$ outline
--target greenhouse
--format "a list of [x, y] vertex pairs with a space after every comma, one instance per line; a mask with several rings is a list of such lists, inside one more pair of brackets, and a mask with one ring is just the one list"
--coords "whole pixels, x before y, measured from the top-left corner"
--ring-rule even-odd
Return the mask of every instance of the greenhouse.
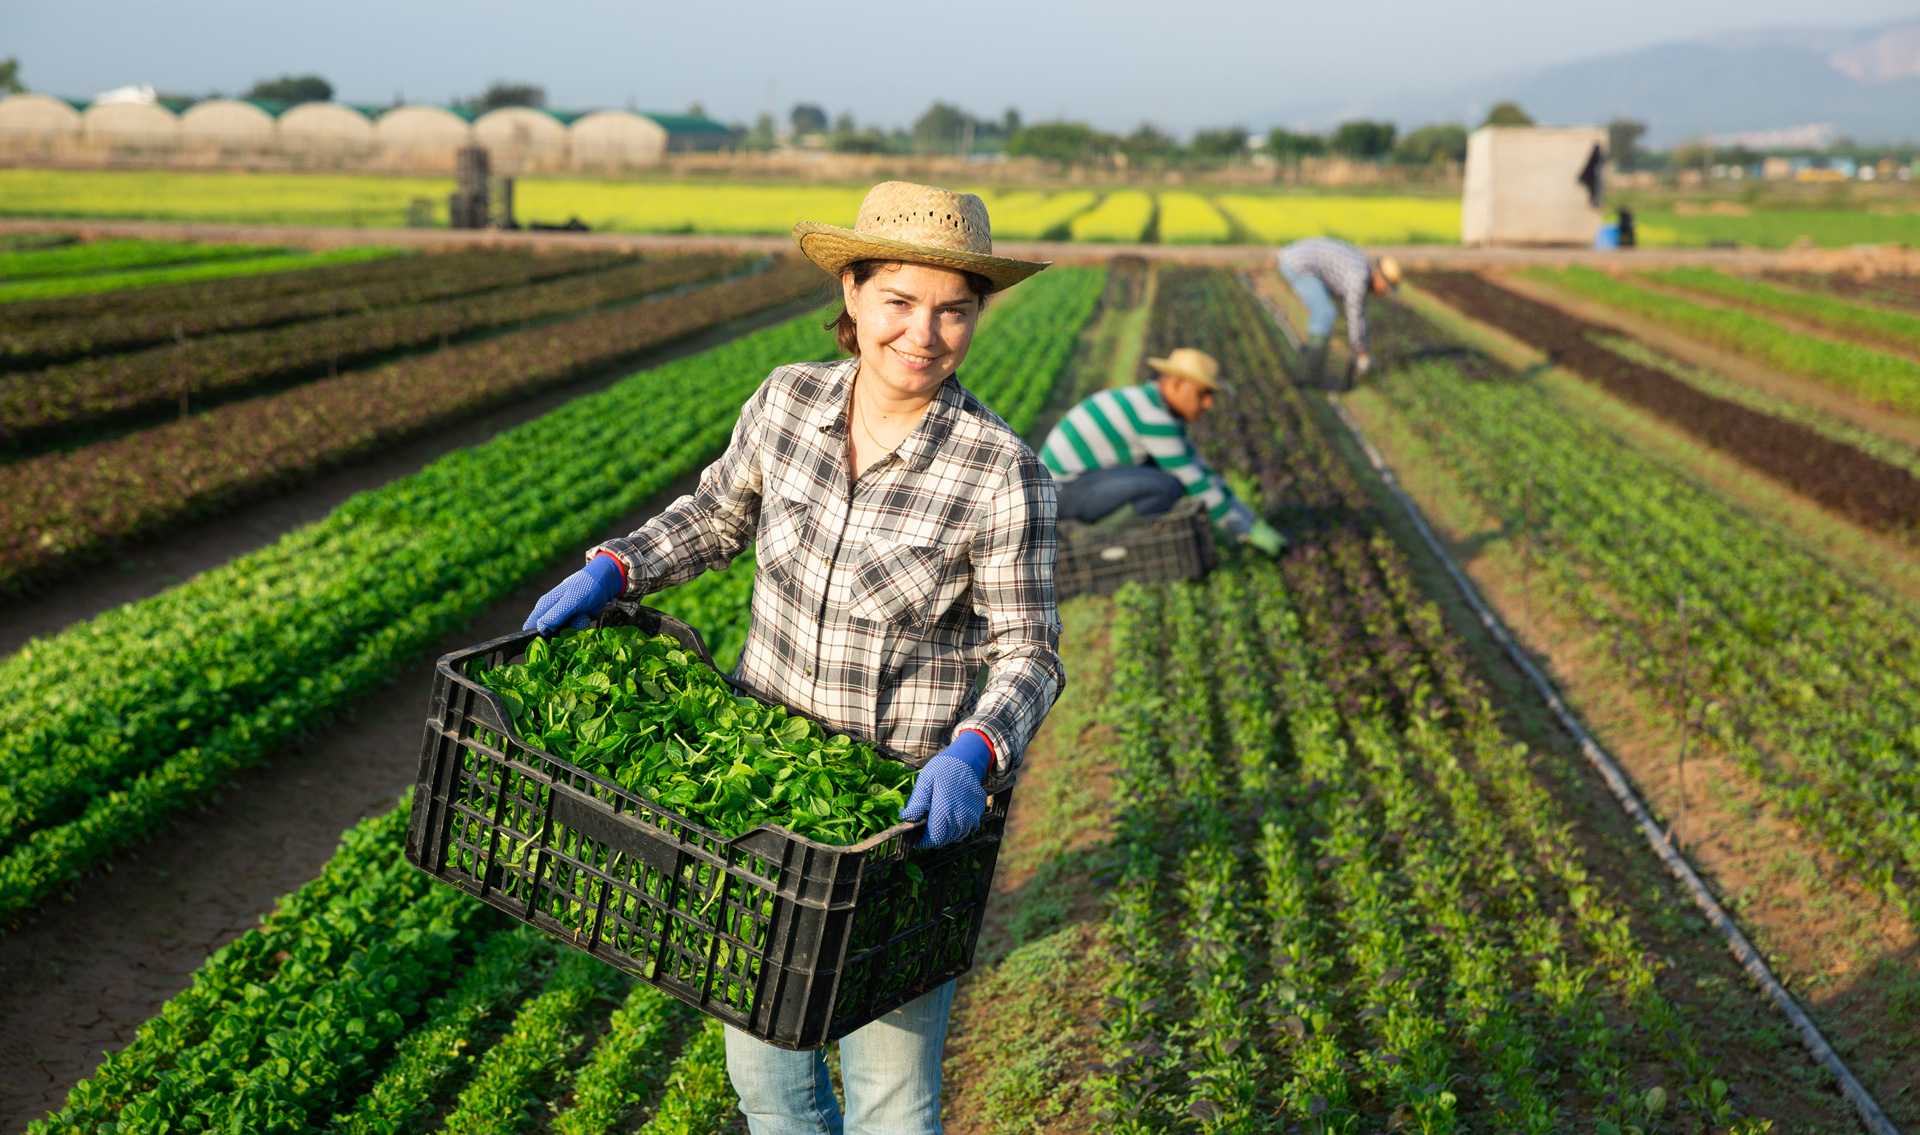
[[276, 130], [274, 116], [255, 103], [228, 99], [209, 99], [190, 106], [179, 119], [180, 138], [186, 146], [199, 149], [215, 149], [225, 152], [246, 152], [257, 153], [271, 151], [276, 146]]

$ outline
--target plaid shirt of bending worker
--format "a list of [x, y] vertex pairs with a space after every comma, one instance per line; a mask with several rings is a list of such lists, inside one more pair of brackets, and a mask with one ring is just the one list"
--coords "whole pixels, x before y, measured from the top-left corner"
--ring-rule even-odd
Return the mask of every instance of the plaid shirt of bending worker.
[[[734, 676], [756, 695], [811, 715], [859, 739], [878, 741], [920, 761], [941, 751], [961, 729], [978, 729], [989, 741], [1001, 772], [1013, 768], [1064, 684], [1054, 590], [1056, 498], [1052, 478], [1014, 432], [960, 385], [957, 376], [944, 383], [910, 437], [850, 485], [847, 410], [857, 360], [789, 365], [775, 370], [743, 408], [727, 451], [703, 472], [698, 487], [631, 536], [600, 545], [625, 565], [630, 599], [726, 566], [753, 540], [759, 549], [751, 628]], [[985, 688], [975, 689], [981, 662], [989, 667]]]

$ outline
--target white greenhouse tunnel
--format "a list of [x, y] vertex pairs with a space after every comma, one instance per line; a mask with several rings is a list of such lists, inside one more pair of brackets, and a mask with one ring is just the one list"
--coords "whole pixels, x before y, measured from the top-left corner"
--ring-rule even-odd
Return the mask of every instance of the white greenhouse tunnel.
[[221, 98], [199, 101], [178, 114], [160, 101], [120, 98], [82, 105], [41, 94], [19, 94], [0, 98], [0, 154], [16, 156], [146, 158], [164, 161], [171, 155], [278, 156], [296, 163], [357, 164], [396, 169], [451, 170], [456, 149], [475, 144], [488, 148], [494, 169], [503, 172], [632, 170], [659, 164], [670, 147], [670, 131], [651, 116], [626, 110], [598, 110], [576, 116], [523, 107], [498, 108], [471, 120], [446, 107], [410, 103], [381, 111], [334, 102], [307, 102], [277, 112], [274, 104]]

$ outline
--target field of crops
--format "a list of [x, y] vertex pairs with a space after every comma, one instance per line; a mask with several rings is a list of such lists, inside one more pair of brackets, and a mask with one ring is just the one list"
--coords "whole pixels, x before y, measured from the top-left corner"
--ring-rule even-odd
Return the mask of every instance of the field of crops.
[[[1235, 391], [1191, 432], [1203, 454], [1291, 543], [1277, 560], [1229, 547], [1208, 579], [1075, 599], [1063, 609], [1069, 689], [1028, 756], [974, 973], [963, 980], [946, 1088], [955, 1131], [1735, 1133], [1851, 1131], [1851, 1109], [1666, 878], [1599, 781], [1502, 666], [1320, 397], [1293, 385], [1288, 341], [1250, 276], [1122, 258], [1108, 268], [1053, 268], [990, 302], [961, 380], [1029, 439], [1081, 394], [1135, 373], [1139, 357], [1194, 345], [1215, 354]], [[471, 623], [524, 612], [524, 590], [711, 459], [768, 369], [834, 354], [818, 270], [790, 259], [468, 250], [0, 304], [0, 581], [19, 597], [210, 520], [255, 521], [251, 502], [543, 390], [553, 401], [206, 572], [28, 643], [0, 662], [0, 912], [8, 935], [87, 904], [97, 874], [223, 815], [220, 794], [319, 730], [402, 701], [415, 746], [425, 691], [388, 684]], [[1920, 1114], [1900, 1090], [1920, 979], [1897, 945], [1916, 913], [1920, 600], [1915, 437], [1810, 398], [1790, 413], [1744, 370], [1704, 378], [1632, 335], [1643, 322], [1879, 413], [1895, 414], [1912, 322], [1889, 283], [1732, 277], [1689, 268], [1620, 278], [1576, 270], [1511, 278], [1430, 272], [1376, 315], [1382, 373], [1349, 399], [1491, 592], [1555, 667], [1566, 636], [1601, 645], [1567, 681], [1578, 713], [1597, 680], [1681, 731], [1717, 789], [1696, 788], [1686, 844], [1863, 1081], [1903, 1125]], [[38, 1132], [739, 1132], [718, 1022], [407, 865], [405, 797], [352, 828], [316, 875], [215, 951], [29, 1129]], [[811, 832], [857, 834], [897, 807], [904, 781], [835, 796], [859, 752], [772, 717], [729, 767], [675, 766], [722, 787], [672, 798], [715, 823], [785, 815]], [[1245, 196], [1092, 191], [997, 197], [995, 219], [1081, 240], [1211, 242], [1297, 223]], [[678, 691], [666, 718], [724, 732], [718, 687], [672, 655], [589, 653], [575, 640], [489, 679], [518, 721], [550, 685], [617, 690], [631, 664]], [[749, 628], [752, 553], [652, 600], [696, 625], [726, 667]], [[190, 263], [190, 247], [131, 244], [0, 250], [35, 279]], [[756, 788], [783, 744], [853, 762], [782, 803]], [[1737, 816], [1799, 875], [1736, 874], [1704, 829]], [[642, 721], [546, 723], [547, 743], [612, 752]], [[1350, 220], [1419, 236], [1432, 218], [1379, 197]], [[1633, 787], [1669, 823], [1671, 797], [1642, 760]], [[1818, 883], [1873, 924], [1842, 935]], [[413, 778], [411, 749], [393, 752], [386, 802]], [[1802, 959], [1808, 950], [1848, 959], [1838, 977]]]

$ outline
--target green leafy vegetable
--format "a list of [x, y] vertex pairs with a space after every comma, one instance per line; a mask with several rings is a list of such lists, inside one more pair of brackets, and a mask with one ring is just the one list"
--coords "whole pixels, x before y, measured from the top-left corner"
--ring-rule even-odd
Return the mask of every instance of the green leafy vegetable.
[[525, 663], [474, 672], [473, 676], [501, 697], [523, 741], [648, 798], [729, 838], [766, 823], [827, 843], [848, 846], [897, 824], [914, 772], [843, 735], [829, 737], [815, 722], [735, 694], [718, 673], [667, 636], [649, 636], [632, 627], [579, 631], [531, 643]]

